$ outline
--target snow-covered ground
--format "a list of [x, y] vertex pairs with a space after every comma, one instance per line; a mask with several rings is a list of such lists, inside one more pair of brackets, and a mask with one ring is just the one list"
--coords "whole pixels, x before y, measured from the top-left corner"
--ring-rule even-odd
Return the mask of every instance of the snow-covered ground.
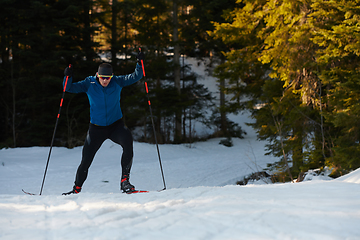
[[[171, 240], [176, 239], [203, 240], [219, 239], [223, 240], [240, 239], [288, 239], [351, 240], [360, 239], [360, 169], [334, 181], [324, 177], [306, 177], [313, 180], [300, 183], [270, 184], [260, 183], [243, 186], [235, 185], [236, 181], [251, 173], [262, 170], [267, 164], [278, 160], [273, 157], [264, 155], [265, 142], [257, 141], [255, 132], [243, 122], [252, 122], [246, 115], [232, 115], [228, 117], [240, 125], [247, 133], [244, 139], [233, 139], [234, 147], [228, 148], [219, 144], [220, 138], [192, 144], [172, 145], [159, 145], [167, 189], [160, 192], [156, 191], [164, 188], [155, 145], [134, 142], [134, 160], [130, 181], [139, 189], [146, 189], [152, 192], [128, 195], [119, 192], [119, 188], [121, 147], [109, 141], [105, 142], [96, 155], [81, 193], [76, 195], [62, 196], [61, 193], [72, 190], [75, 173], [81, 157], [81, 147], [70, 149], [55, 147], [53, 149], [42, 195], [32, 196], [22, 193], [21, 189], [39, 194], [49, 151], [49, 147], [39, 147], [8, 149], [0, 149], [0, 240], [41, 239], [112, 239]], [[216, 81], [210, 77], [204, 77], [198, 80], [216, 94]], [[194, 59], [188, 59], [189, 63], [193, 65], [196, 73], [203, 76], [205, 66], [197, 64]], [[208, 134], [210, 130], [196, 125], [197, 135]]]
[[160, 145], [160, 149], [167, 190], [160, 192], [155, 191], [163, 188], [163, 184], [155, 145], [135, 142], [135, 155], [131, 178], [131, 182], [139, 189], [153, 190], [149, 193], [127, 195], [119, 192], [120, 157], [121, 148], [110, 141], [106, 141], [96, 156], [80, 195], [61, 196], [62, 192], [71, 190], [73, 184], [75, 172], [81, 157], [81, 146], [73, 149], [53, 148], [42, 196], [32, 196], [23, 194], [21, 189], [39, 194], [49, 148], [39, 147], [8, 149], [0, 149], [0, 239], [154, 239], [158, 240], [181, 239], [324, 239], [360, 239], [360, 169], [339, 179], [331, 180], [319, 179], [300, 183], [270, 184], [239, 186], [234, 183], [248, 174], [259, 170], [276, 159], [264, 155], [264, 142], [256, 141], [254, 133], [250, 133], [243, 139], [234, 139], [234, 147], [229, 148], [218, 144], [219, 138], [193, 144], [190, 149], [187, 145]]

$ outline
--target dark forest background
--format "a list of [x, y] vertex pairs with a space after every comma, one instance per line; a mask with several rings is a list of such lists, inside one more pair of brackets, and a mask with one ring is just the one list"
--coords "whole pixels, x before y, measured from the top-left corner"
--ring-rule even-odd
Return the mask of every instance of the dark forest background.
[[[291, 178], [309, 169], [330, 167], [334, 169], [333, 176], [338, 176], [360, 166], [360, 77], [359, 72], [360, 38], [360, 1], [294, 0], [239, 0], [209, 0], [205, 1], [173, 0], [96, 0], [0, 0], [0, 148], [11, 147], [46, 146], [50, 144], [62, 92], [63, 71], [69, 64], [73, 65], [75, 82], [96, 73], [99, 64], [105, 59], [113, 65], [114, 73], [118, 75], [132, 73], [135, 67], [137, 50], [141, 47], [146, 56], [145, 63], [157, 134], [159, 143], [182, 143], [200, 140], [191, 127], [196, 120], [214, 128], [214, 134], [207, 137], [224, 137], [228, 139], [227, 145], [231, 146], [231, 137], [242, 137], [244, 133], [239, 126], [228, 119], [227, 114], [247, 110], [251, 112], [259, 139], [268, 141], [267, 152], [279, 157], [279, 161], [268, 168], [279, 172], [279, 178]], [[89, 121], [89, 106], [86, 94], [65, 94], [64, 102], [55, 141], [55, 146], [75, 147], [83, 144]], [[122, 106], [126, 125], [139, 133], [138, 141], [154, 142], [143, 80], [125, 89], [122, 94]], [[206, 88], [197, 82], [197, 76], [181, 61], [185, 57], [193, 57], [207, 64], [208, 73], [218, 79], [220, 104], [214, 105], [213, 97]]]

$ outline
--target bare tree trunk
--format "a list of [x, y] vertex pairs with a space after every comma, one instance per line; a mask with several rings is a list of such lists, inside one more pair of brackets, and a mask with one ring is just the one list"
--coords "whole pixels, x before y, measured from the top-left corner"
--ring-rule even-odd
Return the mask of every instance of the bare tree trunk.
[[12, 97], [13, 102], [12, 107], [12, 123], [13, 141], [13, 147], [16, 148], [16, 129], [15, 125], [16, 111], [16, 98], [15, 96], [16, 92], [14, 80], [13, 71], [13, 63], [14, 59], [12, 59], [11, 66], [11, 79]]
[[287, 158], [284, 147], [282, 131], [282, 125], [279, 120], [276, 120], [274, 115], [272, 113], [272, 115], [274, 122], [275, 125], [278, 131], [278, 136], [279, 134], [281, 146], [284, 159], [285, 166], [291, 180], [291, 182], [294, 182], [290, 169], [288, 163]]
[[220, 81], [220, 115], [221, 119], [220, 124], [221, 124], [220, 129], [221, 127], [222, 134], [226, 136], [227, 134], [227, 121], [225, 107], [225, 79], [221, 77], [219, 81]]
[[84, 22], [85, 26], [84, 29], [87, 29], [83, 36], [83, 41], [86, 48], [85, 47], [85, 52], [86, 60], [90, 62], [93, 60], [93, 53], [91, 47], [92, 41], [90, 31], [91, 24], [90, 23], [90, 10], [92, 10], [91, 1], [86, 1], [88, 2], [84, 3]]
[[117, 0], [112, 0], [112, 21], [111, 32], [112, 36], [111, 41], [111, 51], [112, 65], [115, 70], [117, 66], [117, 60], [116, 55], [118, 51], [117, 46], [117, 15], [118, 13]]
[[[225, 79], [224, 77], [220, 77], [219, 81], [220, 83], [220, 109], [219, 107], [220, 113], [220, 128], [224, 136], [228, 136], [228, 126], [225, 107], [226, 103], [225, 94]], [[222, 57], [221, 62], [221, 64], [224, 64], [225, 61]]]
[[[181, 92], [180, 75], [180, 46], [178, 40], [178, 9], [177, 0], [173, 0], [173, 31], [174, 53], [174, 75], [175, 87], [177, 90], [178, 95], [180, 96]], [[181, 120], [182, 112], [180, 108], [176, 113], [175, 122], [175, 136], [174, 141], [176, 142], [180, 142], [182, 137], [182, 131]]]

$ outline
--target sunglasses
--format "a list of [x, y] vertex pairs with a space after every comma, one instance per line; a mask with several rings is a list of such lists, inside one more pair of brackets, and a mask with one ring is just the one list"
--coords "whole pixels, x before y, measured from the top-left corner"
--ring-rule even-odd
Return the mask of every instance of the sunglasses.
[[106, 80], [110, 80], [113, 76], [112, 74], [111, 76], [105, 75], [98, 75], [98, 77], [103, 79]]

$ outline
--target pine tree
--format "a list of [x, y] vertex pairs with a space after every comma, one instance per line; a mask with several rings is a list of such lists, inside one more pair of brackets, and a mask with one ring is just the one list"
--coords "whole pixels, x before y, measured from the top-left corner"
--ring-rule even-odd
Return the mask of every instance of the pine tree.
[[[316, 106], [316, 89], [312, 88], [316, 83], [316, 77], [314, 77], [314, 67], [310, 61], [314, 55], [316, 48], [309, 38], [309, 27], [306, 21], [309, 5], [305, 2], [281, 1], [242, 1], [243, 5], [228, 15], [233, 20], [233, 24], [216, 24], [215, 34], [220, 37], [226, 42], [234, 45], [236, 49], [226, 54], [228, 60], [225, 65], [227, 74], [231, 74], [230, 89], [238, 97], [247, 95], [252, 99], [247, 105], [253, 112], [253, 116], [258, 122], [254, 125], [259, 131], [259, 138], [269, 140], [268, 150], [274, 155], [284, 158], [278, 163], [282, 170], [290, 161], [292, 168], [289, 176], [299, 173], [307, 160], [306, 155], [303, 151], [305, 140], [313, 133], [305, 131], [312, 125], [313, 121], [307, 121], [306, 115], [311, 105]], [[269, 95], [263, 85], [283, 80], [284, 87], [274, 92], [280, 94], [275, 98], [262, 98], [262, 94]], [[267, 131], [263, 131], [263, 126], [268, 126]], [[273, 80], [268, 79], [269, 75]], [[309, 88], [305, 84], [310, 84]], [[262, 110], [257, 110], [258, 106]], [[264, 124], [264, 120], [269, 123]]]
[[[253, 110], [253, 116], [256, 120], [255, 126], [259, 131], [259, 137], [270, 141], [269, 150], [278, 157], [284, 149], [283, 158], [292, 157], [292, 173], [296, 174], [309, 168], [320, 167], [326, 165], [345, 170], [358, 167], [360, 163], [356, 158], [358, 151], [358, 93], [357, 89], [358, 81], [358, 52], [359, 43], [357, 23], [359, 18], [359, 9], [357, 1], [324, 1], [320, 0], [306, 1], [294, 1], [288, 0], [276, 1], [268, 0], [260, 1], [244, 0], [242, 6], [228, 15], [233, 20], [231, 24], [215, 24], [216, 29], [213, 33], [227, 43], [239, 45], [226, 55], [228, 62], [222, 68], [226, 67], [228, 71], [221, 71], [239, 79], [233, 82], [231, 88], [240, 95], [242, 91], [238, 86], [248, 89], [249, 83], [238, 84], [247, 78], [241, 74], [248, 72], [256, 66], [269, 72], [269, 77], [273, 80], [266, 80], [264, 86], [260, 80], [264, 77], [248, 74], [256, 79], [254, 87], [265, 86], [259, 91], [266, 95], [267, 87], [280, 80], [283, 84], [277, 97], [267, 98], [260, 98], [261, 108]], [[253, 108], [259, 98], [253, 98], [249, 107]], [[231, 74], [231, 69], [239, 73]], [[282, 144], [278, 143], [278, 137], [282, 140]], [[268, 118], [274, 120], [267, 123]]]
[[[94, 29], [91, 25], [88, 9], [91, 5], [91, 1], [85, 0], [74, 3], [65, 0], [59, 1], [20, 1], [2, 2], [2, 11], [4, 11], [2, 28], [1, 47], [2, 51], [1, 56], [4, 61], [1, 64], [1, 68], [5, 75], [1, 81], [11, 79], [10, 85], [5, 81], [5, 89], [12, 90], [5, 94], [3, 101], [6, 107], [5, 122], [6, 131], [5, 146], [14, 146], [48, 145], [51, 139], [51, 135], [56, 117], [62, 90], [63, 69], [71, 62], [76, 70], [76, 76], [80, 78], [84, 76], [83, 71], [94, 65], [93, 61], [96, 57], [94, 50], [96, 45], [91, 39]], [[63, 132], [67, 132], [68, 127], [66, 121], [60, 121], [58, 134], [60, 139]], [[10, 145], [8, 139], [11, 135], [15, 144]], [[86, 100], [77, 104], [88, 104]], [[8, 129], [12, 129], [12, 135]], [[59, 141], [55, 144], [63, 144]], [[15, 116], [9, 119], [10, 115]], [[11, 109], [9, 104], [13, 105]]]
[[[184, 5], [181, 17], [182, 21], [182, 28], [181, 35], [184, 43], [183, 51], [189, 56], [198, 58], [199, 60], [210, 59], [208, 62], [204, 61], [202, 62], [207, 65], [208, 74], [213, 74], [214, 67], [226, 61], [222, 51], [228, 51], [229, 46], [225, 44], [218, 38], [214, 37], [211, 33], [214, 29], [213, 21], [220, 23], [227, 22], [226, 18], [224, 18], [224, 13], [233, 9], [236, 5], [235, 1], [231, 0], [226, 1], [213, 0], [209, 1], [184, 1]], [[219, 72], [216, 72], [215, 75], [218, 79], [219, 83], [220, 103], [215, 109], [213, 115], [215, 116], [213, 122], [220, 130], [215, 135], [229, 137], [233, 131], [232, 124], [226, 115], [231, 111], [227, 108], [225, 84], [227, 80], [225, 76]]]
[[313, 12], [310, 17], [314, 32], [313, 42], [319, 46], [319, 50], [316, 57], [320, 69], [319, 76], [322, 82], [326, 87], [326, 97], [327, 109], [325, 117], [327, 121], [333, 125], [331, 133], [333, 148], [333, 153], [332, 157], [327, 159], [329, 165], [338, 170], [335, 175], [342, 174], [350, 169], [354, 169], [360, 167], [360, 162], [357, 156], [360, 152], [359, 139], [360, 128], [359, 127], [359, 105], [358, 101], [359, 97], [359, 55], [360, 40], [359, 35], [358, 22], [360, 15], [359, 1], [329, 1], [317, 0], [312, 4]]

